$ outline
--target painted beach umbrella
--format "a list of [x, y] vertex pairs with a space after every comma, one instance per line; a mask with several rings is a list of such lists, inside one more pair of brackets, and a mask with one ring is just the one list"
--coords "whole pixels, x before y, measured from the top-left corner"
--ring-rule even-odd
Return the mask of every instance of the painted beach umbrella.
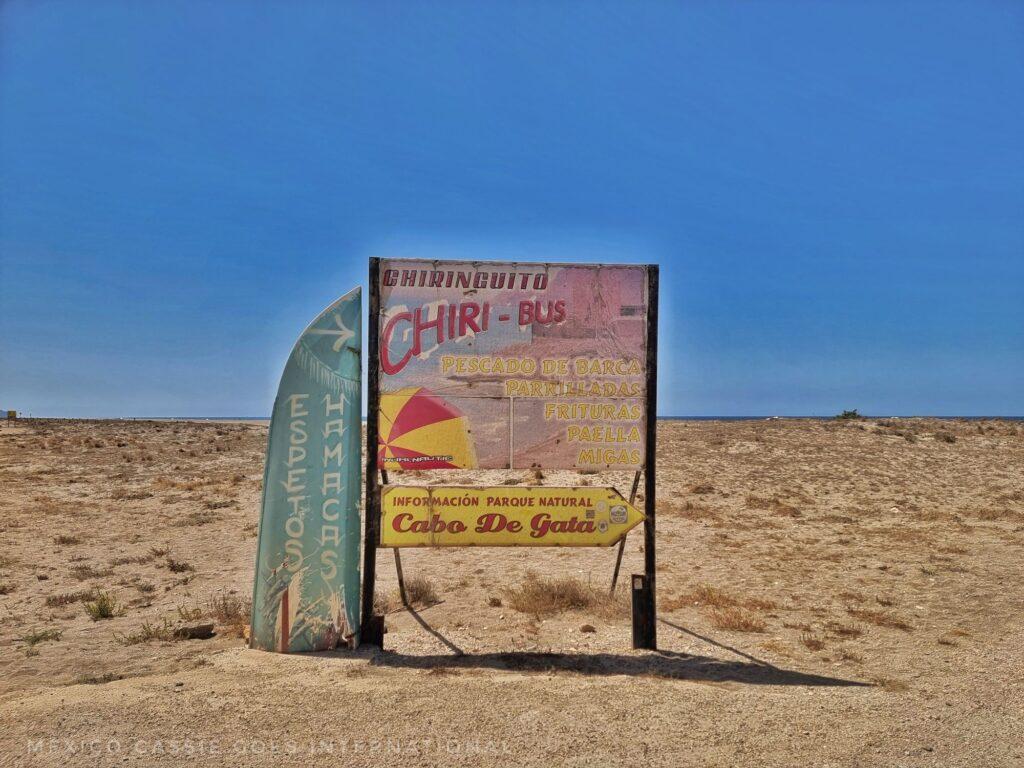
[[408, 387], [393, 393], [382, 393], [380, 400], [379, 439], [379, 461], [382, 469], [473, 468], [477, 465], [476, 453], [465, 417], [456, 407], [424, 388]]

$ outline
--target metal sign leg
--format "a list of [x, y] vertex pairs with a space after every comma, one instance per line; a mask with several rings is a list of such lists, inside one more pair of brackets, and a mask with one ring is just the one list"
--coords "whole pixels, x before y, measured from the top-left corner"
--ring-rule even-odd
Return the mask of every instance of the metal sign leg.
[[[617, 550], [616, 560], [611, 583], [610, 594], [614, 595], [616, 588], [625, 546], [626, 542], [626, 535], [624, 535], [620, 541]], [[641, 474], [638, 470], [635, 474], [629, 499], [630, 505], [634, 505]]]

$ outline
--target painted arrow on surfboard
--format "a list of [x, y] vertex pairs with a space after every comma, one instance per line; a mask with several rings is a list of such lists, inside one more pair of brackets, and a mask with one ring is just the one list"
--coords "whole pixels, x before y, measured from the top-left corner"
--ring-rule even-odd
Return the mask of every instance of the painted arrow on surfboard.
[[358, 640], [360, 583], [359, 564], [361, 465], [361, 290], [357, 287], [326, 308], [299, 337], [286, 363], [272, 413], [267, 450], [255, 575], [250, 645], [263, 650], [290, 652], [322, 650]]
[[387, 486], [381, 490], [381, 547], [475, 546], [611, 546], [646, 518], [643, 513], [628, 503], [613, 487], [545, 487]]

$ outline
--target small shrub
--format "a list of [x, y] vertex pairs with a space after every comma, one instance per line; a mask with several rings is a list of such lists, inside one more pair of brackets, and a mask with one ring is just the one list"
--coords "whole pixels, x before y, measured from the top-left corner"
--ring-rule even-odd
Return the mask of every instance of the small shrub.
[[226, 628], [238, 637], [243, 637], [250, 622], [252, 605], [250, 600], [241, 598], [235, 595], [225, 593], [211, 598], [208, 604], [208, 613], [218, 624]]
[[177, 608], [177, 612], [180, 619], [185, 622], [191, 622], [199, 620], [203, 615], [203, 609], [197, 605], [193, 606], [187, 606], [183, 604], [179, 604]]
[[956, 442], [957, 439], [955, 435], [947, 431], [941, 431], [935, 434], [935, 439], [938, 441], [951, 444]]
[[857, 420], [862, 418], [857, 409], [850, 410], [845, 410], [835, 417], [836, 419], [841, 420]]
[[11, 593], [15, 590], [15, 585], [8, 583], [0, 583], [0, 595], [7, 595]]
[[124, 615], [125, 610], [110, 593], [102, 591], [97, 591], [94, 596], [93, 600], [85, 603], [85, 608], [86, 612], [92, 621], [106, 620], [118, 616]]
[[177, 560], [171, 556], [168, 555], [165, 562], [169, 570], [174, 573], [181, 573], [193, 571], [195, 570], [193, 566], [186, 562]]
[[174, 641], [174, 632], [173, 627], [165, 617], [160, 625], [144, 622], [138, 631], [134, 633], [120, 635], [120, 634], [115, 635], [115, 639], [122, 645], [128, 646], [153, 641]]
[[55, 544], [61, 546], [67, 546], [79, 544], [81, 540], [77, 537], [72, 535], [67, 535], [61, 534], [53, 538]]
[[62, 631], [53, 629], [39, 631], [33, 632], [19, 639], [27, 646], [32, 647], [42, 642], [51, 641], [59, 641], [62, 636]]
[[415, 577], [406, 581], [406, 594], [411, 604], [430, 605], [437, 603], [440, 599], [432, 582], [424, 577]]
[[488, 600], [488, 607], [502, 607], [503, 604], [501, 598], [492, 596]]

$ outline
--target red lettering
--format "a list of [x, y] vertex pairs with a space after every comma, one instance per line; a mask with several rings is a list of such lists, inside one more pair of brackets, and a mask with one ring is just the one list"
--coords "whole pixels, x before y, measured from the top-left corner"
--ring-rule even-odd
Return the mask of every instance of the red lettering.
[[397, 363], [392, 363], [389, 350], [391, 340], [394, 334], [395, 327], [399, 321], [412, 321], [412, 315], [407, 312], [401, 312], [393, 316], [386, 324], [382, 334], [380, 356], [381, 368], [386, 375], [393, 375], [402, 370], [414, 354], [411, 347]]

